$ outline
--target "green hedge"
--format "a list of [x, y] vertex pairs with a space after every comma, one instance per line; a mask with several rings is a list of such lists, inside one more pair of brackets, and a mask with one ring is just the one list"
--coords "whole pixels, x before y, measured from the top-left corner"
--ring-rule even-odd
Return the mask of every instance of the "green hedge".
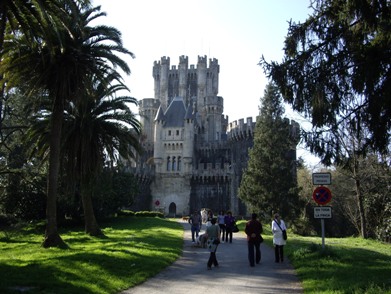
[[164, 214], [158, 211], [141, 211], [135, 212], [128, 210], [120, 210], [122, 211], [118, 212], [118, 216], [128, 216], [147, 217], [155, 217], [164, 218]]

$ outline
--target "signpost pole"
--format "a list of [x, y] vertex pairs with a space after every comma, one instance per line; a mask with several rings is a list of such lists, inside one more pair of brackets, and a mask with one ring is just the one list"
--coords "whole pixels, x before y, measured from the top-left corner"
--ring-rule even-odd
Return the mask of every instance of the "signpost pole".
[[[331, 173], [313, 173], [312, 177], [313, 185], [321, 185], [314, 190], [313, 194], [313, 198], [315, 202], [319, 205], [324, 205], [330, 202], [332, 196], [331, 191], [327, 188], [322, 185], [331, 185]], [[322, 247], [322, 251], [326, 250], [325, 249], [325, 227], [324, 218], [331, 218], [331, 207], [325, 208], [321, 207], [320, 209], [315, 208], [314, 212], [314, 218], [320, 218], [321, 220]]]
[[324, 252], [325, 248], [325, 229], [324, 218], [321, 218], [321, 226], [322, 242], [322, 249]]

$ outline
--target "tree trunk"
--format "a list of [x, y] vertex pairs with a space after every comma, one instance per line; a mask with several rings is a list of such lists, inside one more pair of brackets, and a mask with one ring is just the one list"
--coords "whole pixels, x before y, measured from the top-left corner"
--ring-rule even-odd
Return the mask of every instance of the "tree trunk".
[[367, 238], [366, 221], [365, 211], [363, 203], [362, 194], [361, 196], [360, 180], [356, 179], [355, 181], [356, 189], [357, 205], [358, 205], [360, 221], [360, 233], [363, 238]]
[[81, 194], [84, 213], [85, 223], [85, 232], [90, 235], [93, 236], [97, 236], [102, 234], [95, 217], [92, 200], [91, 194], [91, 190], [88, 188], [86, 189], [82, 187], [82, 192]]
[[61, 134], [63, 114], [63, 103], [61, 99], [56, 97], [55, 99], [55, 103], [51, 119], [50, 147], [47, 192], [47, 201], [46, 212], [47, 222], [44, 243], [41, 245], [46, 248], [49, 247], [55, 247], [65, 245], [58, 233], [57, 226], [57, 199], [58, 177], [60, 162]]

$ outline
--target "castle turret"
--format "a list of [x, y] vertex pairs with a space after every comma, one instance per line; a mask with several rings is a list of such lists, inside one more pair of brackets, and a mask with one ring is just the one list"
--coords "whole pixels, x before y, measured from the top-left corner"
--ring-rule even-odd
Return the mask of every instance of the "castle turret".
[[160, 103], [158, 99], [150, 98], [146, 98], [140, 101], [139, 100], [139, 105], [140, 121], [142, 126], [143, 136], [143, 142], [144, 147], [148, 148], [149, 147], [153, 148], [154, 136], [154, 120], [156, 116]]
[[207, 95], [210, 96], [215, 96], [218, 94], [219, 78], [219, 69], [218, 60], [214, 58], [209, 60], [209, 68], [207, 74]]
[[170, 58], [168, 57], [162, 57], [161, 59], [160, 74], [160, 90], [158, 99], [159, 99], [163, 108], [163, 110], [166, 110], [168, 106], [169, 101], [168, 100], [168, 79], [170, 63]]
[[164, 115], [162, 107], [159, 107], [156, 116], [154, 123], [155, 128], [154, 137], [155, 144], [154, 149], [154, 161], [156, 168], [156, 172], [161, 172], [162, 170], [163, 161], [164, 153], [164, 147], [162, 137], [163, 139], [163, 127], [165, 119], [164, 120]]
[[189, 102], [189, 97], [187, 97], [187, 82], [188, 62], [188, 57], [186, 56], [181, 56], [180, 58], [178, 70], [179, 72], [179, 96], [184, 98], [186, 100], [185, 101], [186, 106]]
[[205, 130], [206, 128], [205, 140], [209, 142], [218, 141], [220, 140], [224, 130], [225, 123], [223, 113], [223, 106], [224, 102], [222, 97], [218, 96], [207, 96], [205, 99], [204, 111], [206, 119], [205, 122]]
[[155, 61], [153, 67], [154, 88], [154, 97], [155, 99], [159, 99], [160, 97], [160, 83], [161, 67], [161, 63], [157, 61]]
[[194, 133], [195, 113], [196, 109], [194, 104], [194, 108], [191, 102], [187, 110], [184, 121], [184, 129], [183, 152], [184, 173], [189, 175], [192, 171], [192, 168], [194, 152]]
[[206, 83], [207, 65], [207, 61], [206, 56], [202, 57], [198, 55], [197, 72], [197, 87], [198, 89], [197, 94], [197, 109], [199, 110], [203, 110], [204, 108], [205, 101], [204, 101], [206, 94]]

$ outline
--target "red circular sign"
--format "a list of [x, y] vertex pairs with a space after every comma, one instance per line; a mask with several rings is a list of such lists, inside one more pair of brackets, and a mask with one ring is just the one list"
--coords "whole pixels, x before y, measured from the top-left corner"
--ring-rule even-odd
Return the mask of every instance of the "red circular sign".
[[325, 187], [321, 186], [316, 188], [313, 193], [313, 198], [316, 203], [320, 205], [324, 205], [330, 202], [332, 197], [331, 192], [327, 187]]
[[156, 200], [155, 203], [156, 206], [159, 206], [160, 205], [160, 201], [158, 200]]

